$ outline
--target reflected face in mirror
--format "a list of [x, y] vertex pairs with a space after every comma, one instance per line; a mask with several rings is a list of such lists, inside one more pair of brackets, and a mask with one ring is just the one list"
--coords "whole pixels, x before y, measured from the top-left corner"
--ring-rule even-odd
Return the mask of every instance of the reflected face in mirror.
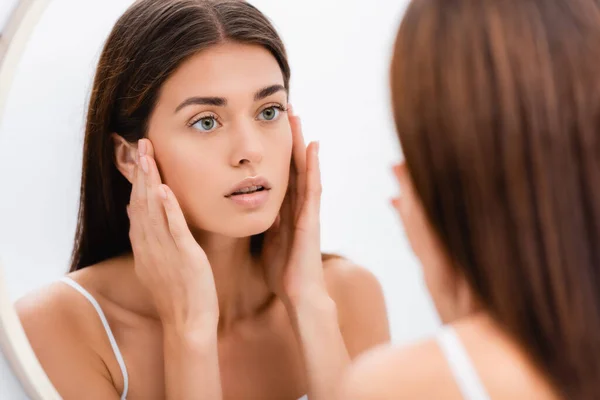
[[[284, 79], [278, 63], [269, 51], [259, 46], [226, 42], [202, 51], [185, 61], [162, 86], [156, 106], [149, 120], [147, 136], [154, 146], [155, 156], [163, 181], [173, 190], [186, 216], [192, 230], [217, 233], [230, 237], [244, 237], [264, 232], [273, 224], [287, 190], [292, 143], [291, 130], [287, 116], [287, 91], [284, 86]], [[259, 192], [249, 196], [238, 191], [242, 181], [244, 186]]]

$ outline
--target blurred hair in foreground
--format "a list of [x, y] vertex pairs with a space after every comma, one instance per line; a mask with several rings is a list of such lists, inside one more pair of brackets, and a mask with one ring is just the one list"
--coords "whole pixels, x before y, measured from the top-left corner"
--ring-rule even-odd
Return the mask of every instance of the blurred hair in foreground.
[[408, 168], [428, 218], [452, 260], [455, 270], [464, 275], [481, 304], [521, 346], [566, 399], [599, 399], [600, 365], [600, 9], [596, 0], [414, 0], [408, 8], [397, 39], [392, 68], [392, 96], [396, 124]]

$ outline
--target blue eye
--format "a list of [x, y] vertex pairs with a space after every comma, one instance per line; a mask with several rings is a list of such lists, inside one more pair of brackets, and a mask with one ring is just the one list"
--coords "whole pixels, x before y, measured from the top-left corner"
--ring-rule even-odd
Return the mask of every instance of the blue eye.
[[279, 117], [281, 111], [281, 107], [277, 106], [270, 106], [272, 107], [265, 108], [259, 115], [259, 120], [269, 121], [273, 121]]
[[204, 117], [191, 124], [191, 126], [197, 129], [202, 132], [209, 132], [217, 128], [219, 124], [215, 117], [213, 116], [207, 116], [209, 117]]

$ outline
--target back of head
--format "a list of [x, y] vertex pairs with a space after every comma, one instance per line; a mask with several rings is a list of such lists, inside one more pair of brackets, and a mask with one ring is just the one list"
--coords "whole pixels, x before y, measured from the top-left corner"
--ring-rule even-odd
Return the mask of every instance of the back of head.
[[395, 119], [408, 169], [429, 220], [451, 259], [454, 269], [464, 276], [478, 300], [505, 330], [512, 335], [563, 396], [574, 399], [600, 398], [600, 188], [600, 9], [597, 0], [414, 0], [407, 11], [398, 34], [392, 68], [392, 94]]

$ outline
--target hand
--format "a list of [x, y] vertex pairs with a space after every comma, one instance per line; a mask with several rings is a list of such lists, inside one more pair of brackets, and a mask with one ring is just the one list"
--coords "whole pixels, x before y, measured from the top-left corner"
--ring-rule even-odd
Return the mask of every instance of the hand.
[[288, 189], [278, 217], [272, 227], [266, 232], [263, 253], [263, 262], [267, 282], [275, 294], [288, 306], [295, 306], [304, 299], [327, 293], [324, 279], [320, 243], [320, 218], [321, 182], [318, 155], [318, 143], [310, 143], [307, 149], [304, 143], [300, 120], [294, 115], [290, 105], [288, 115], [292, 130], [293, 142], [292, 159]]
[[147, 139], [141, 139], [138, 144], [139, 155], [133, 178], [131, 198], [128, 213], [130, 220], [130, 238], [133, 251], [136, 274], [152, 295], [163, 325], [169, 325], [179, 329], [193, 330], [197, 328], [206, 329], [206, 322], [217, 325], [219, 312], [216, 290], [211, 267], [205, 253], [191, 234], [183, 213], [172, 191], [166, 185], [162, 184], [155, 160], [152, 143]]

